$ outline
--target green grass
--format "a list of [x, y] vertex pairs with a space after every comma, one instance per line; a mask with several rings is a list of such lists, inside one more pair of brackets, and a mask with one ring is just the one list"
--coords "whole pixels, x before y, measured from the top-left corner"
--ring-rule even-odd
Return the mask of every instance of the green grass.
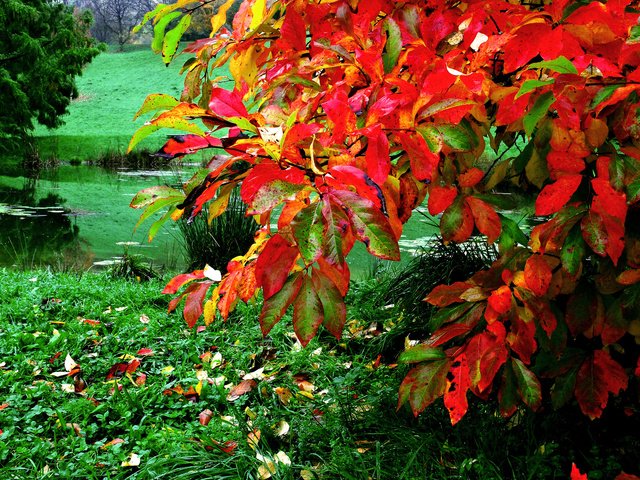
[[[125, 151], [132, 134], [143, 124], [144, 118], [133, 122], [133, 117], [149, 93], [164, 93], [179, 97], [182, 90], [184, 77], [178, 74], [187, 54], [177, 57], [169, 67], [165, 67], [160, 56], [153, 53], [148, 46], [129, 47], [125, 52], [110, 51], [102, 53], [87, 66], [82, 76], [76, 79], [80, 96], [71, 103], [69, 114], [64, 117], [65, 125], [55, 130], [48, 130], [43, 127], [36, 128], [35, 135], [42, 158], [55, 157], [65, 161], [94, 159], [108, 151]], [[155, 134], [141, 144], [139, 148], [157, 149], [168, 131], [164, 131]]]
[[[282, 451], [292, 464], [276, 463], [275, 479], [518, 479], [567, 478], [571, 461], [589, 462], [590, 478], [613, 478], [622, 468], [612, 451], [621, 447], [597, 441], [599, 425], [591, 423], [585, 435], [569, 417], [523, 413], [504, 421], [483, 403], [472, 400], [469, 414], [453, 429], [441, 401], [416, 418], [405, 408], [396, 411], [397, 389], [407, 367], [395, 365], [395, 358], [387, 352], [378, 366], [374, 363], [380, 352], [378, 339], [402, 321], [401, 312], [369, 302], [381, 282], [379, 278], [355, 285], [348, 297], [349, 313], [345, 336], [340, 342], [323, 333], [303, 350], [292, 336], [289, 316], [264, 339], [257, 322], [261, 302], [240, 306], [227, 323], [215, 323], [201, 331], [187, 329], [179, 314], [166, 314], [167, 297], [161, 296], [162, 280], [139, 283], [102, 274], [53, 273], [49, 271], [13, 272], [0, 269], [0, 478], [166, 479], [257, 479], [262, 457], [272, 458]], [[228, 400], [229, 390], [253, 372], [257, 386], [235, 400]], [[130, 362], [135, 357], [141, 362], [135, 371], [106, 378], [115, 364]], [[81, 367], [78, 373], [66, 376], [65, 360], [67, 355]], [[208, 408], [212, 419], [206, 426], [199, 423], [199, 415]], [[126, 466], [133, 453], [140, 458], [139, 466]], [[585, 451], [574, 439], [581, 434], [588, 443]], [[259, 441], [249, 444], [250, 432], [260, 432]], [[219, 448], [236, 444], [230, 455]], [[140, 349], [151, 349], [152, 355], [143, 355]], [[280, 436], [285, 421], [289, 431]]]

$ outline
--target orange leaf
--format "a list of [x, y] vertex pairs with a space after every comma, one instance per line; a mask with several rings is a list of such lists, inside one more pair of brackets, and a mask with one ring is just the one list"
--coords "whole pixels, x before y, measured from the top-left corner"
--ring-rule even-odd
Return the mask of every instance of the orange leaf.
[[550, 215], [560, 210], [570, 199], [573, 194], [578, 188], [582, 180], [582, 175], [576, 174], [569, 174], [558, 177], [557, 181], [544, 187], [538, 196], [535, 203], [535, 213], [539, 216]]
[[243, 380], [237, 385], [231, 389], [227, 396], [227, 401], [235, 401], [243, 395], [249, 392], [254, 389], [257, 385], [257, 381], [249, 379], [251, 380]]

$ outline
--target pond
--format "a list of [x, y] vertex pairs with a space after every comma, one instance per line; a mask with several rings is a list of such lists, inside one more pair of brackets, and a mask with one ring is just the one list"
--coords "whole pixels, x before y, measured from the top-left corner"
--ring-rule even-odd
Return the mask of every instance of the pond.
[[182, 261], [177, 229], [172, 225], [162, 229], [151, 244], [146, 241], [146, 233], [150, 223], [142, 224], [138, 230], [133, 230], [141, 212], [128, 207], [136, 192], [150, 186], [164, 184], [175, 185], [188, 178], [194, 167], [153, 170], [120, 170], [112, 171], [89, 165], [62, 165], [55, 168], [42, 170], [35, 176], [24, 176], [24, 171], [17, 167], [4, 167], [0, 172], [0, 260], [0, 266], [25, 268], [45, 264], [66, 268], [74, 267], [84, 269], [105, 264], [124, 253], [142, 254], [156, 265], [173, 269], [180, 268]]
[[[142, 255], [155, 266], [174, 271], [183, 269], [186, 263], [182, 251], [179, 230], [173, 222], [167, 222], [150, 244], [147, 240], [147, 231], [152, 221], [147, 221], [134, 230], [141, 212], [130, 208], [129, 203], [138, 190], [151, 186], [165, 184], [176, 186], [190, 177], [198, 165], [185, 165], [148, 170], [110, 170], [90, 165], [72, 165], [64, 163], [54, 168], [40, 170], [37, 175], [25, 176], [24, 170], [18, 166], [4, 166], [0, 168], [0, 267], [29, 268], [40, 265], [49, 265], [61, 269], [77, 268], [82, 269], [100, 268], [119, 258], [125, 253]], [[400, 242], [403, 258], [407, 259], [434, 234], [435, 230], [427, 224], [421, 215], [414, 214], [407, 226]], [[362, 246], [357, 244], [349, 259], [355, 278], [372, 271], [375, 261]]]

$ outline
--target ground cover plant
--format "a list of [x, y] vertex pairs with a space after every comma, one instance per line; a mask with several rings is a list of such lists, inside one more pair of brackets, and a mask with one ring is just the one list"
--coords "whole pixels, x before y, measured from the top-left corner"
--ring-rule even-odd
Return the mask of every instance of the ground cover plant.
[[[259, 322], [266, 335], [293, 305], [293, 331], [305, 345], [323, 328], [340, 339], [346, 317], [343, 299], [350, 281], [345, 258], [357, 240], [363, 242], [371, 254], [385, 259], [399, 259], [398, 238], [413, 209], [427, 196], [430, 214], [441, 215], [440, 229], [445, 242], [464, 242], [476, 233], [499, 245], [499, 257], [490, 268], [460, 282], [435, 288], [426, 299], [441, 310], [430, 322], [431, 337], [401, 356], [401, 360], [415, 365], [400, 387], [400, 405], [408, 404], [416, 416], [442, 396], [454, 425], [469, 411], [469, 392], [484, 400], [494, 399], [506, 418], [525, 408], [536, 410], [574, 405], [589, 419], [600, 418], [614, 396], [616, 409], [635, 415], [640, 362], [636, 340], [640, 274], [637, 230], [640, 169], [638, 103], [640, 48], [636, 2], [394, 2], [390, 1], [321, 3], [244, 1], [229, 30], [223, 29], [224, 6], [212, 17], [213, 35], [186, 48], [197, 56], [186, 63], [185, 89], [180, 99], [154, 94], [141, 107], [140, 114], [156, 113], [133, 137], [131, 147], [159, 127], [177, 127], [189, 133], [169, 140], [161, 152], [173, 158], [211, 147], [223, 148], [230, 156], [215, 163], [209, 174], [180, 190], [156, 188], [141, 192], [131, 204], [149, 213], [170, 206], [163, 219], [196, 216], [209, 200], [221, 214], [229, 191], [239, 184], [249, 214], [258, 216], [265, 227], [246, 256], [231, 263], [221, 280], [201, 270], [175, 277], [163, 291], [179, 295], [171, 304], [172, 310], [184, 298], [184, 318], [191, 327], [202, 314], [209, 325], [217, 313], [225, 319], [240, 300], [248, 301], [261, 289], [265, 299]], [[156, 25], [156, 47], [168, 64], [198, 2], [181, 1], [158, 8], [144, 19]], [[515, 208], [510, 189], [528, 195], [540, 222], [531, 232], [521, 230], [504, 212]], [[228, 91], [207, 75], [210, 68], [228, 63], [235, 87]], [[179, 23], [166, 30], [169, 19]]]
[[401, 312], [368, 302], [379, 293], [380, 277], [354, 284], [347, 299], [350, 312], [343, 341], [324, 336], [303, 349], [284, 325], [278, 326], [264, 339], [256, 321], [262, 301], [240, 306], [227, 322], [216, 329], [188, 329], [166, 312], [166, 299], [158, 292], [163, 280], [140, 282], [115, 278], [109, 273], [52, 273], [46, 270], [15, 272], [0, 270], [0, 474], [7, 479], [83, 478], [194, 479], [209, 478], [256, 479], [268, 477], [284, 479], [449, 479], [567, 478], [571, 459], [581, 459], [593, 478], [613, 478], [623, 467], [619, 452], [627, 448], [632, 458], [639, 447], [632, 425], [608, 433], [599, 422], [583, 430], [558, 428], [570, 419], [552, 414], [542, 418], [523, 411], [516, 421], [495, 416], [480, 403], [472, 401], [469, 414], [455, 428], [449, 424], [447, 411], [441, 403], [416, 419], [408, 410], [395, 411], [396, 390], [408, 368], [388, 358], [379, 359], [379, 340], [400, 320]]

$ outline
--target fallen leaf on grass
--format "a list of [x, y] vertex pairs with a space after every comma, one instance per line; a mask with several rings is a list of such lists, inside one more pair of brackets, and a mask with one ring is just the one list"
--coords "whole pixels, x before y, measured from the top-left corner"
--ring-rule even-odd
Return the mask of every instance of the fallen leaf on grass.
[[235, 401], [243, 395], [249, 392], [257, 386], [257, 382], [254, 380], [244, 380], [234, 387], [233, 387], [227, 396], [227, 401]]
[[97, 326], [101, 325], [101, 322], [97, 320], [90, 319], [78, 317], [78, 321], [82, 323], [85, 323], [93, 326]]
[[280, 420], [274, 427], [274, 434], [277, 436], [283, 436], [287, 435], [290, 430], [290, 425], [284, 420]]
[[171, 366], [166, 366], [161, 370], [161, 374], [164, 375], [168, 376], [169, 375], [175, 370], [175, 367]]
[[135, 467], [139, 466], [141, 461], [139, 456], [132, 452], [128, 460], [123, 461], [121, 465], [123, 467]]
[[206, 409], [199, 413], [199, 423], [204, 426], [208, 425], [212, 417], [213, 413], [210, 409]]
[[148, 348], [141, 348], [137, 353], [136, 355], [141, 356], [149, 356], [154, 355], [154, 351]]
[[0, 405], [0, 410], [3, 410], [9, 407], [9, 404], [7, 403], [5, 403]]
[[293, 395], [290, 389], [285, 387], [278, 387], [274, 389], [274, 390], [278, 397], [280, 402], [285, 406], [287, 406], [290, 402], [293, 397]]
[[124, 440], [120, 438], [116, 438], [106, 443], [100, 447], [103, 450], [105, 450], [110, 447], [117, 444], [121, 444], [124, 443]]
[[243, 376], [243, 380], [262, 380], [264, 377], [264, 367], [262, 367], [258, 369]]
[[150, 321], [149, 317], [145, 314], [142, 314], [139, 319], [141, 323], [146, 324], [148, 324]]

